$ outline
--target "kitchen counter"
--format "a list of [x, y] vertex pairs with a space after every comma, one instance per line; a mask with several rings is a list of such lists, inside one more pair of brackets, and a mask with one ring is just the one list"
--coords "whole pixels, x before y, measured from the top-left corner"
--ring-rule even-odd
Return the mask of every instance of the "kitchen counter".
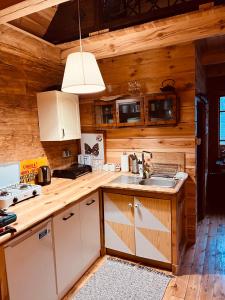
[[1, 244], [40, 222], [45, 219], [51, 216], [55, 213], [63, 209], [67, 206], [80, 200], [101, 187], [108, 188], [114, 188], [126, 190], [135, 190], [149, 192], [172, 194], [178, 193], [185, 180], [182, 180], [177, 184], [175, 188], [161, 188], [157, 187], [128, 184], [110, 183], [113, 180], [124, 174], [120, 172], [113, 172], [97, 171], [80, 177], [75, 180], [66, 179], [52, 178], [52, 184], [42, 188], [42, 195], [33, 198], [20, 203], [15, 206], [8, 209], [8, 211], [17, 213], [17, 221], [11, 225], [18, 231], [13, 235], [7, 234], [7, 235], [0, 237], [0, 244]]

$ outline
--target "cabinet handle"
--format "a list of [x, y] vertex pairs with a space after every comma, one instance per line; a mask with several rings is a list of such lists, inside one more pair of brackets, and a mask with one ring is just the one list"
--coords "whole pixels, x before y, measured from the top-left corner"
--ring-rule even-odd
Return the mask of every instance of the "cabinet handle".
[[139, 204], [135, 204], [135, 208], [140, 208], [142, 206], [139, 202]]
[[63, 221], [65, 221], [69, 219], [73, 216], [74, 216], [74, 213], [70, 213], [70, 215], [66, 217], [63, 217]]
[[93, 205], [91, 204], [95, 203], [95, 200], [93, 199], [86, 203], [87, 206]]
[[127, 205], [131, 208], [134, 206], [132, 205], [134, 204], [130, 203]]
[[65, 136], [65, 129], [62, 129], [62, 138], [66, 137]]

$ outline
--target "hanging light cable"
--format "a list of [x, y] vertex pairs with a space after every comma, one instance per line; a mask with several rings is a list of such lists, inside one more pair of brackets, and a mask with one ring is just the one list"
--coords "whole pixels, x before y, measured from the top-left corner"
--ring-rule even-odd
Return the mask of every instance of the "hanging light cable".
[[105, 85], [100, 71], [95, 57], [92, 53], [87, 52], [83, 52], [82, 39], [81, 29], [80, 6], [80, 0], [76, 0], [78, 1], [78, 14], [79, 34], [80, 52], [70, 53], [67, 58], [64, 74], [62, 86], [61, 90], [64, 92], [78, 94], [87, 94], [100, 92], [105, 90]]

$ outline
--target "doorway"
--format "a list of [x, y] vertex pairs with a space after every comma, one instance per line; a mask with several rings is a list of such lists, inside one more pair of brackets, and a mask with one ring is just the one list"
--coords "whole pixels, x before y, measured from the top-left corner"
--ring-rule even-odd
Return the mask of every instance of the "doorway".
[[202, 220], [205, 216], [206, 212], [206, 192], [207, 188], [208, 166], [208, 102], [207, 98], [202, 94], [197, 95], [195, 100], [196, 112], [196, 140], [197, 138], [196, 145], [197, 143], [196, 149], [196, 153], [197, 159], [196, 163], [197, 171], [197, 213], [198, 221]]

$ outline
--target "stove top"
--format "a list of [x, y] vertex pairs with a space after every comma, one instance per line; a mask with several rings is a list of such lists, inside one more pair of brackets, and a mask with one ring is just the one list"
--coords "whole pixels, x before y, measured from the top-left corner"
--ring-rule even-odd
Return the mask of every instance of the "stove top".
[[0, 209], [5, 208], [3, 209], [10, 207], [8, 206], [14, 205], [24, 200], [41, 194], [41, 186], [38, 185], [19, 183], [17, 184], [11, 185], [6, 187], [0, 188]]
[[88, 165], [79, 164], [75, 163], [76, 164], [73, 164], [69, 167], [65, 169], [58, 170], [54, 170], [53, 173], [53, 177], [64, 178], [71, 179], [75, 179], [88, 173], [92, 172], [92, 167]]

